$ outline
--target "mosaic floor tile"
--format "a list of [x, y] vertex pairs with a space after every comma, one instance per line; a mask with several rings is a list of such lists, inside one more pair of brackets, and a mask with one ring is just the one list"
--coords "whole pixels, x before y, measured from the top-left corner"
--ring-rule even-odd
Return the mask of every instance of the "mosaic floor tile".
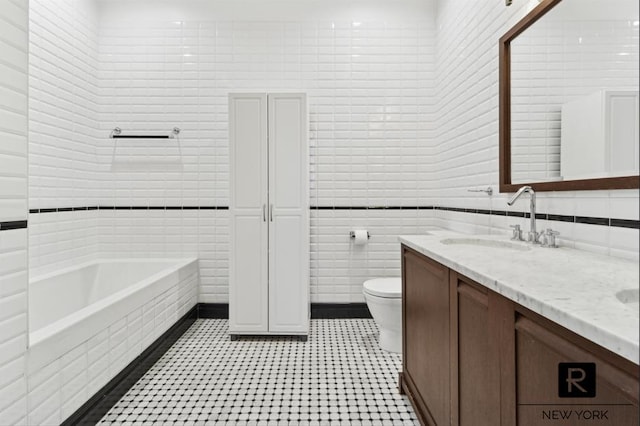
[[99, 424], [216, 425], [419, 425], [408, 399], [397, 391], [398, 372], [401, 367], [401, 356], [381, 350], [377, 344], [377, 327], [372, 319], [326, 319], [312, 320], [309, 338], [305, 343], [291, 337], [243, 337], [235, 341], [229, 340], [227, 320], [199, 319], [193, 325], [105, 416]]

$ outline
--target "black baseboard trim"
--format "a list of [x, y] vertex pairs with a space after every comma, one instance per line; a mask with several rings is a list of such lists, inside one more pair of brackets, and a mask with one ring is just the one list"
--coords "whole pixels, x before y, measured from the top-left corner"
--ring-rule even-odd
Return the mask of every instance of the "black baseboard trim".
[[[311, 319], [337, 319], [360, 318], [372, 318], [366, 303], [311, 303]], [[217, 319], [229, 319], [229, 307], [227, 303], [198, 303], [198, 318]]]
[[168, 330], [164, 333], [93, 396], [63, 422], [61, 426], [82, 425], [95, 425], [129, 390], [165, 353], [184, 333], [196, 321], [198, 310], [198, 304], [182, 317]]
[[338, 319], [361, 318], [372, 318], [371, 314], [366, 303], [311, 303], [311, 319]]
[[200, 303], [197, 305], [198, 313], [198, 318], [211, 319], [229, 319], [229, 307], [228, 303]]

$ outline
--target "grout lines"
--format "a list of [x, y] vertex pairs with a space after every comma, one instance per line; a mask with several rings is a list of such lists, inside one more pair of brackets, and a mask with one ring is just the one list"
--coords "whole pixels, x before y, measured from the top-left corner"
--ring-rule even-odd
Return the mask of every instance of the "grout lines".
[[377, 327], [372, 319], [336, 319], [312, 320], [310, 338], [306, 343], [290, 337], [263, 336], [247, 337], [233, 342], [229, 340], [227, 320], [207, 320], [199, 319], [121, 400], [104, 416], [99, 425], [143, 424], [147, 423], [178, 424], [189, 422], [221, 425], [262, 424], [418, 425], [417, 420], [407, 397], [399, 394], [397, 388], [397, 375], [401, 367], [401, 355], [388, 353], [377, 347]]

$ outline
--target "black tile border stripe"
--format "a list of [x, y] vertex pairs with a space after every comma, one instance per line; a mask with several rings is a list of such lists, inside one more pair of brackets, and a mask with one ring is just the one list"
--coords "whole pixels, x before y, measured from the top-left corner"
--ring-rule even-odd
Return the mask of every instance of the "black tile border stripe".
[[615, 227], [629, 228], [636, 229], [640, 229], [640, 221], [623, 219], [619, 219], [611, 218], [610, 221], [610, 226]]
[[[616, 227], [635, 229], [640, 229], [640, 220], [635, 220], [597, 217], [579, 216], [562, 215], [542, 213], [536, 213], [536, 219], [552, 221], [587, 224]], [[488, 210], [437, 206], [433, 209], [438, 210], [490, 215], [529, 218], [531, 214], [524, 212], [497, 210]]]
[[[403, 211], [410, 210], [418, 211], [425, 210], [437, 210], [486, 215], [529, 218], [529, 213], [517, 211], [494, 210], [438, 206], [310, 206], [310, 210], [324, 211], [328, 210], [341, 211], [353, 210], [357, 211], [382, 210], [399, 210]], [[30, 214], [77, 211], [108, 210], [228, 210], [230, 206], [144, 206], [99, 205], [95, 206], [65, 207], [33, 209], [28, 210]], [[636, 220], [582, 216], [575, 216], [540, 213], [536, 213], [536, 218], [543, 220], [597, 225], [635, 229], [640, 229], [640, 221]], [[0, 230], [4, 229], [1, 225]]]
[[[311, 206], [310, 210], [436, 210], [488, 215], [527, 218], [531, 217], [528, 212], [466, 208], [439, 206]], [[564, 222], [587, 224], [616, 227], [636, 229], [640, 229], [640, 220], [635, 220], [581, 216], [574, 216], [540, 213], [536, 213], [536, 219]]]
[[110, 210], [229, 210], [229, 206], [144, 206], [101, 205], [97, 206], [64, 207], [50, 208], [29, 209], [29, 214], [51, 213], [77, 211]]
[[610, 225], [610, 218], [592, 217], [576, 216], [575, 218], [575, 222], [578, 223], [590, 224], [608, 226]]
[[22, 229], [26, 229], [28, 226], [28, 221], [26, 220], [20, 220], [16, 221], [10, 221], [0, 222], [0, 231], [4, 231]]
[[433, 206], [311, 206], [309, 210], [432, 210], [436, 208]]
[[[228, 303], [198, 303], [120, 372], [77, 410], [63, 422], [61, 426], [84, 425], [96, 425], [108, 412], [135, 384], [168, 350], [191, 326], [197, 318], [216, 319], [228, 319]], [[320, 319], [372, 318], [366, 303], [349, 303], [345, 304], [329, 303], [311, 303], [311, 319]]]

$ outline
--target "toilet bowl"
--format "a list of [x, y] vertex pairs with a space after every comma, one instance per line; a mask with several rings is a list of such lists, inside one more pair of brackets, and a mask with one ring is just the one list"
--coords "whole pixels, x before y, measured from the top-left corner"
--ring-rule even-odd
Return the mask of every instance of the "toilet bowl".
[[383, 349], [390, 352], [398, 353], [402, 353], [402, 295], [401, 290], [402, 286], [400, 277], [394, 278], [379, 278], [368, 280], [363, 283], [363, 293], [370, 312], [379, 329], [379, 346]]

